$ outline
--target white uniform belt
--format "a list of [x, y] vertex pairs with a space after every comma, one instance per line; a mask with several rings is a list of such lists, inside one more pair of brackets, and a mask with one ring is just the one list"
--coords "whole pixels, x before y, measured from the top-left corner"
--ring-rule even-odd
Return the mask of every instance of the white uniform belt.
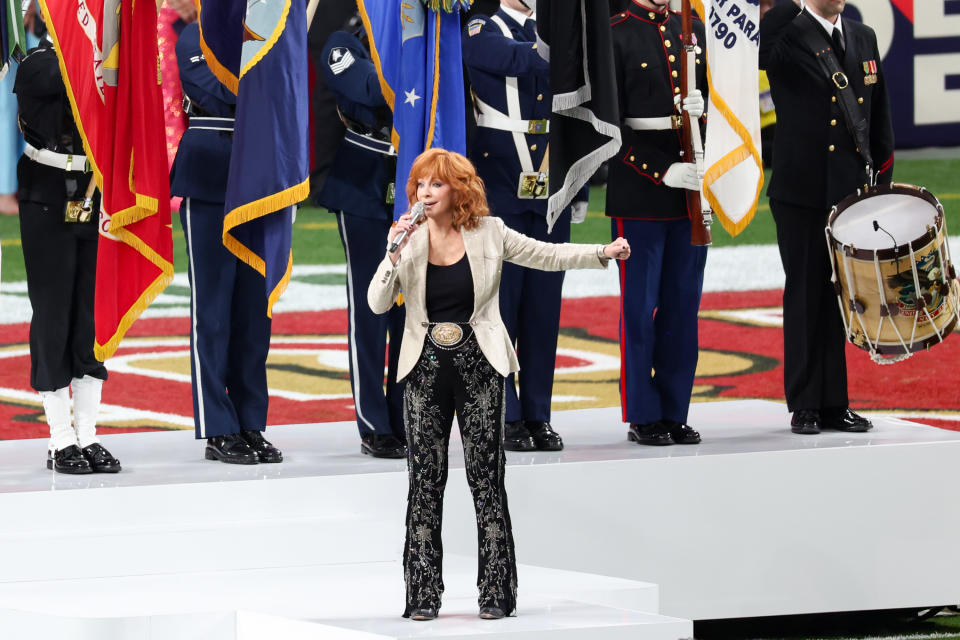
[[189, 119], [189, 128], [192, 129], [221, 131], [230, 132], [234, 132], [234, 118], [224, 117], [200, 116], [191, 116]]
[[398, 154], [390, 142], [379, 140], [371, 136], [366, 135], [347, 129], [345, 132], [344, 140], [354, 145], [367, 150], [390, 156], [395, 156]]
[[633, 130], [656, 130], [679, 129], [678, 119], [673, 116], [664, 116], [662, 117], [640, 118], [625, 118], [624, 123]]
[[27, 143], [25, 146], [24, 155], [38, 163], [65, 171], [90, 171], [87, 163], [87, 159], [85, 155], [68, 154], [59, 153], [46, 149], [38, 149]]
[[545, 134], [549, 133], [549, 120], [524, 120], [512, 119], [495, 110], [490, 109], [488, 105], [483, 105], [483, 111], [477, 114], [477, 125], [483, 127], [506, 131], [530, 134]]

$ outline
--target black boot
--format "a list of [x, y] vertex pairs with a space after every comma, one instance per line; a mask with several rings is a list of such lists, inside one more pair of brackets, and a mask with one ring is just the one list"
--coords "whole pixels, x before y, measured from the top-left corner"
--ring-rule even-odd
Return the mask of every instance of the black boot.
[[259, 462], [264, 463], [279, 463], [283, 461], [283, 456], [281, 451], [265, 439], [261, 431], [255, 430], [242, 430], [241, 435], [248, 445], [256, 452]]
[[94, 443], [82, 449], [82, 454], [87, 460], [94, 471], [101, 473], [118, 473], [121, 469], [121, 463], [111, 453], [98, 443]]
[[361, 453], [379, 458], [392, 458], [396, 459], [406, 457], [407, 453], [406, 446], [395, 436], [391, 434], [381, 434], [374, 433], [362, 437], [361, 442]]
[[78, 446], [71, 445], [63, 449], [59, 450], [51, 454], [48, 450], [47, 468], [60, 473], [73, 474], [85, 474], [92, 473], [93, 469], [88, 461], [81, 452]]
[[552, 428], [549, 422], [541, 421], [526, 421], [525, 426], [534, 441], [537, 449], [541, 451], [559, 451], [563, 449], [563, 442], [560, 436]]
[[229, 434], [227, 435], [208, 438], [205, 450], [205, 459], [210, 460], [218, 460], [225, 463], [250, 465], [258, 463], [258, 453], [238, 434]]
[[506, 422], [504, 426], [503, 449], [513, 451], [532, 451], [537, 448], [533, 438], [522, 420]]

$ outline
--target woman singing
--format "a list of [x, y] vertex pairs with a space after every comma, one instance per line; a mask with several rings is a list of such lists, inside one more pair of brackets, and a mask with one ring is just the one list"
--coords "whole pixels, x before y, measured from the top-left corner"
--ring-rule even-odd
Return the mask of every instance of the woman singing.
[[408, 201], [424, 203], [426, 223], [412, 226], [410, 212], [402, 216], [390, 233], [390, 243], [402, 232], [409, 231], [396, 251], [385, 255], [368, 290], [368, 302], [375, 314], [389, 311], [402, 288], [407, 312], [397, 372], [398, 380], [405, 378], [404, 417], [407, 437], [409, 485], [404, 562], [406, 601], [404, 616], [418, 621], [435, 619], [443, 593], [441, 526], [443, 493], [447, 477], [447, 450], [453, 416], [456, 411], [464, 448], [466, 473], [476, 509], [480, 558], [478, 579], [480, 618], [495, 619], [514, 613], [516, 602], [516, 561], [504, 484], [503, 418], [504, 377], [519, 368], [512, 344], [499, 314], [498, 291], [503, 260], [542, 270], [605, 267], [609, 259], [627, 259], [631, 249], [622, 237], [607, 245], [549, 244], [535, 241], [506, 227], [499, 218], [489, 217], [483, 183], [470, 162], [462, 156], [439, 148], [423, 152], [413, 164], [407, 186]]

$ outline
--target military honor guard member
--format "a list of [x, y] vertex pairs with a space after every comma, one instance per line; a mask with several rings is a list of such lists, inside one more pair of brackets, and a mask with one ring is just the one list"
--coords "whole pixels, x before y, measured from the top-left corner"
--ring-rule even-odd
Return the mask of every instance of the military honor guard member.
[[[551, 107], [549, 64], [537, 53], [534, 13], [522, 0], [502, 0], [498, 10], [491, 17], [476, 13], [463, 29], [462, 52], [472, 88], [477, 124], [468, 154], [485, 184], [492, 214], [502, 219], [509, 228], [541, 241], [561, 244], [570, 240], [571, 210], [563, 211], [549, 233], [547, 225], [549, 118]], [[515, 451], [563, 449], [563, 441], [550, 425], [552, 396], [564, 272], [544, 272], [514, 264], [504, 264], [500, 292], [500, 310], [509, 334], [518, 351], [521, 371], [518, 396], [512, 373], [506, 383], [506, 423], [503, 447]], [[585, 215], [588, 193], [586, 186], [572, 205], [581, 219]]]
[[368, 288], [368, 302], [374, 313], [387, 313], [402, 288], [408, 306], [398, 368], [400, 379], [406, 379], [404, 413], [408, 445], [409, 484], [404, 563], [406, 598], [404, 617], [424, 621], [436, 618], [443, 594], [441, 532], [443, 496], [448, 473], [447, 450], [455, 412], [463, 441], [466, 475], [475, 505], [478, 534], [479, 568], [477, 577], [479, 616], [487, 620], [511, 615], [516, 608], [517, 568], [505, 487], [505, 458], [502, 444], [505, 376], [518, 370], [517, 356], [498, 308], [499, 280], [506, 261], [546, 270], [605, 267], [610, 259], [626, 260], [630, 254], [629, 244], [620, 237], [607, 245], [558, 244], [536, 241], [509, 228], [502, 219], [489, 216], [484, 186], [466, 157], [441, 149], [427, 150], [413, 164], [406, 190], [409, 201], [425, 208], [425, 221], [413, 228], [410, 211], [401, 217], [389, 237], [399, 247], [384, 255]]
[[[691, 224], [684, 190], [700, 190], [695, 164], [681, 158], [680, 109], [686, 110], [694, 120], [702, 117], [705, 99], [699, 90], [691, 90], [685, 100], [679, 101], [682, 40], [680, 16], [668, 10], [668, 0], [632, 0], [627, 8], [611, 18], [615, 70], [620, 100], [623, 146], [609, 162], [606, 213], [611, 219], [613, 237], [622, 236], [629, 241], [634, 253], [632, 260], [620, 264], [621, 306], [621, 399], [624, 421], [629, 423], [628, 439], [646, 445], [699, 444], [701, 435], [686, 423], [698, 356], [698, 315], [707, 247], [691, 245]], [[696, 86], [706, 89], [706, 62], [704, 52], [697, 48]], [[697, 42], [705, 42], [703, 22], [694, 18], [693, 27]]]
[[[50, 431], [47, 467], [61, 473], [120, 472], [120, 462], [99, 443], [96, 432], [103, 383], [107, 378], [107, 369], [94, 357], [94, 307], [100, 197], [94, 193], [95, 183], [83, 149], [81, 135], [75, 123], [53, 45], [47, 38], [20, 63], [13, 87], [18, 99], [18, 120], [26, 142], [25, 150], [17, 165], [20, 226], [29, 297], [33, 313], [30, 328], [31, 386], [39, 392]], [[71, 423], [71, 390], [73, 398], [73, 419]]]
[[180, 215], [186, 241], [191, 292], [191, 369], [196, 438], [206, 440], [205, 459], [237, 464], [281, 463], [283, 454], [264, 438], [268, 404], [266, 365], [271, 333], [263, 277], [225, 248], [222, 241], [225, 196], [232, 144], [235, 97], [210, 71], [201, 51], [198, 25], [194, 23], [183, 28], [175, 49], [189, 125], [181, 139], [171, 174], [171, 194], [183, 197]]
[[[399, 353], [404, 316], [403, 306], [394, 306], [386, 315], [373, 314], [366, 302], [366, 287], [376, 271], [393, 221], [394, 185], [396, 166], [396, 151], [391, 144], [392, 114], [382, 95], [375, 67], [359, 36], [338, 30], [330, 36], [323, 50], [323, 74], [328, 88], [336, 98], [339, 115], [346, 129], [322, 188], [316, 198], [317, 203], [335, 212], [347, 265], [348, 347], [350, 379], [361, 442], [361, 452], [375, 457], [402, 458], [406, 453], [402, 414], [402, 384], [396, 383], [396, 363]], [[389, 347], [387, 385], [384, 391], [384, 357], [389, 335]]]
[[[786, 279], [783, 301], [784, 319], [784, 383], [788, 408], [792, 413], [791, 428], [794, 433], [817, 434], [823, 428], [862, 432], [871, 429], [872, 423], [849, 409], [846, 371], [844, 330], [830, 276], [831, 269], [823, 232], [831, 206], [870, 182], [864, 151], [868, 150], [876, 183], [887, 184], [892, 178], [894, 140], [887, 91], [874, 31], [861, 23], [841, 16], [846, 0], [807, 0], [804, 8], [788, 2], [768, 10], [760, 24], [760, 67], [767, 70], [778, 120], [773, 157], [773, 171], [768, 192]], [[847, 123], [863, 122], [857, 135]], [[821, 65], [836, 64], [830, 72]]]

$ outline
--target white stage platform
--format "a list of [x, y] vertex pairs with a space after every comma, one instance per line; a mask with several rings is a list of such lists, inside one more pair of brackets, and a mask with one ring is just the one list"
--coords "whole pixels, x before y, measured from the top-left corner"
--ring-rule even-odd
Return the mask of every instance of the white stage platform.
[[959, 512], [951, 508], [960, 480], [960, 434], [872, 415], [877, 427], [869, 434], [791, 435], [785, 406], [760, 400], [695, 404], [690, 418], [706, 438], [701, 446], [643, 447], [627, 442], [617, 409], [557, 413], [552, 422], [568, 444], [562, 453], [508, 454], [508, 494], [521, 569], [518, 619], [489, 623], [475, 618], [475, 526], [458, 440], [453, 440], [444, 525], [447, 593], [439, 622], [419, 625], [402, 619], [401, 553], [406, 485], [405, 462], [361, 457], [354, 424], [334, 423], [271, 428], [269, 436], [286, 454], [284, 464], [240, 467], [202, 461], [202, 446], [187, 432], [109, 435], [104, 442], [125, 463], [119, 475], [66, 476], [45, 470], [43, 440], [0, 442], [0, 637], [5, 626], [92, 625], [124, 638], [185, 637], [148, 635], [188, 621], [209, 638], [245, 638], [261, 625], [290, 624], [282, 637], [314, 637], [321, 625], [384, 637], [404, 637], [412, 633], [449, 638], [523, 631], [523, 637], [589, 637], [679, 638], [693, 632], [686, 620], [951, 604], [960, 602]]

